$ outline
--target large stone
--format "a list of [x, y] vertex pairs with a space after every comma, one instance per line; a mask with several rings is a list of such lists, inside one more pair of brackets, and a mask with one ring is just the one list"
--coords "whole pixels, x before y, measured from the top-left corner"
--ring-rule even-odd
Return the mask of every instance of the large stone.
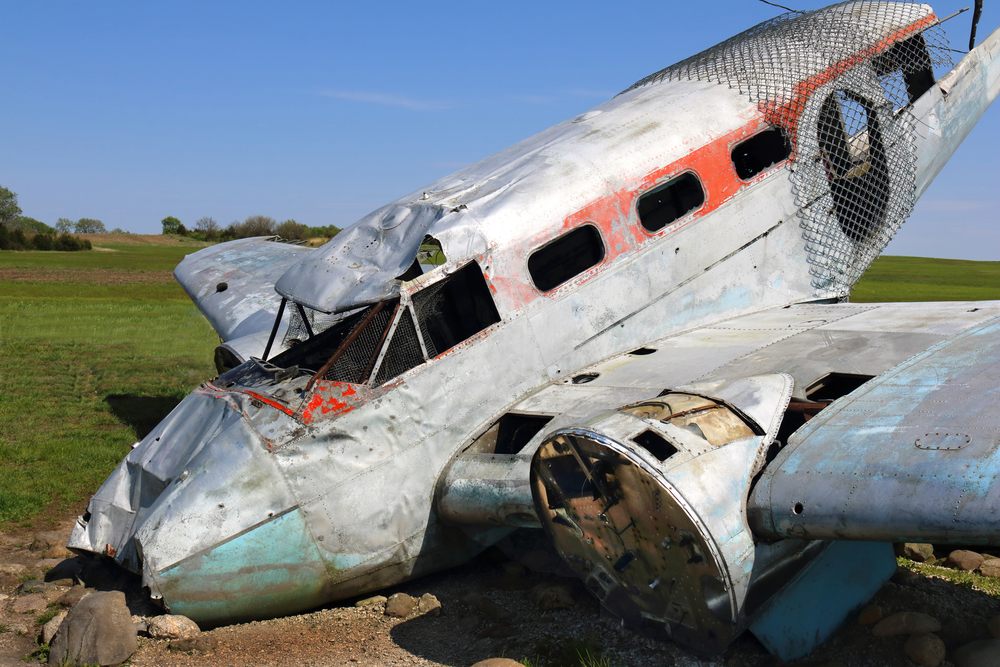
[[78, 585], [73, 587], [61, 595], [57, 601], [62, 607], [71, 607], [82, 600], [85, 597], [93, 593], [93, 589], [86, 588]]
[[864, 625], [872, 625], [883, 619], [883, 610], [877, 605], [870, 605], [861, 611], [857, 619], [859, 624]]
[[944, 642], [934, 634], [928, 633], [915, 633], [908, 638], [904, 646], [904, 651], [908, 657], [922, 667], [938, 667], [944, 660], [946, 651]]
[[933, 551], [933, 545], [925, 543], [896, 543], [894, 548], [896, 555], [917, 562], [925, 562], [934, 558]]
[[32, 543], [28, 549], [33, 552], [43, 552], [55, 546], [64, 546], [67, 541], [63, 535], [55, 532], [40, 532], [35, 535]]
[[952, 655], [952, 661], [955, 667], [1000, 667], [1000, 639], [985, 639], [969, 643], [955, 650]]
[[49, 592], [53, 590], [54, 586], [48, 583], [36, 580], [29, 580], [20, 584], [16, 590], [17, 593], [22, 595], [27, 594], [40, 594]]
[[410, 614], [416, 604], [416, 600], [407, 594], [403, 593], [395, 593], [388, 598], [385, 609], [384, 614], [391, 617], [404, 618]]
[[985, 560], [981, 554], [972, 551], [964, 550], [951, 551], [944, 564], [947, 567], [965, 571], [971, 571], [975, 570], [981, 566]]
[[434, 616], [440, 615], [442, 608], [440, 601], [432, 594], [426, 593], [418, 600], [418, 608], [420, 613], [425, 615]]
[[148, 620], [146, 632], [154, 639], [188, 639], [197, 636], [201, 631], [197, 624], [192, 620], [182, 615], [172, 615], [168, 614], [154, 617]]
[[49, 663], [57, 665], [68, 664], [95, 664], [103, 666], [120, 664], [131, 656], [137, 648], [137, 634], [123, 593], [119, 591], [95, 593], [84, 598], [70, 610], [52, 641], [49, 656]]
[[994, 578], [1000, 578], [1000, 559], [994, 559], [986, 559], [979, 567], [979, 572], [982, 576]]
[[61, 544], [57, 544], [47, 548], [42, 554], [43, 559], [65, 559], [74, 557], [74, 554], [67, 548]]
[[58, 629], [68, 614], [69, 609], [64, 609], [42, 626], [42, 639], [43, 643], [49, 644], [52, 640]]
[[39, 594], [31, 594], [17, 598], [14, 602], [11, 608], [15, 613], [32, 613], [46, 609], [47, 603], [43, 597]]
[[576, 603], [572, 591], [568, 585], [551, 582], [544, 582], [537, 585], [530, 590], [527, 597], [538, 607], [543, 610], [548, 611], [563, 609], [569, 609], [575, 606]]
[[879, 621], [872, 629], [873, 634], [879, 636], [889, 636], [906, 634], [938, 632], [942, 627], [938, 620], [926, 614], [918, 612], [898, 612]]
[[483, 660], [473, 664], [472, 667], [523, 667], [521, 663], [520, 663], [508, 658], [492, 658]]
[[995, 638], [1000, 639], [1000, 616], [994, 616], [987, 621], [987, 628], [992, 636]]
[[474, 591], [471, 591], [464, 596], [464, 601], [472, 606], [489, 618], [495, 621], [503, 621], [508, 619], [512, 615], [509, 611], [478, 593]]
[[0, 588], [13, 588], [19, 584], [20, 580], [17, 576], [10, 574], [0, 573]]
[[18, 577], [24, 574], [28, 568], [22, 564], [14, 563], [0, 563], [0, 574], [11, 575], [15, 577]]

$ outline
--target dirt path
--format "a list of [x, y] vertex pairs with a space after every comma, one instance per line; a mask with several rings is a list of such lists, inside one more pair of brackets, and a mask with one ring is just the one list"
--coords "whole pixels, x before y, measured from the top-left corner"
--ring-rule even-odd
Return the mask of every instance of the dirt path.
[[[140, 637], [140, 647], [130, 662], [137, 667], [169, 666], [225, 667], [326, 665], [469, 665], [489, 657], [528, 658], [532, 665], [579, 665], [578, 651], [606, 657], [609, 665], [653, 665], [751, 667], [778, 664], [749, 633], [744, 633], [721, 657], [707, 661], [673, 644], [654, 642], [623, 628], [605, 614], [577, 580], [529, 572], [494, 549], [467, 566], [392, 588], [381, 593], [433, 594], [442, 604], [440, 616], [413, 614], [403, 620], [384, 615], [384, 604], [356, 608], [354, 599], [302, 615], [217, 628], [203, 633], [196, 648], [186, 651], [173, 650], [168, 641]], [[925, 577], [903, 571], [873, 599], [888, 614], [897, 611], [921, 611], [935, 616], [945, 625], [939, 634], [950, 649], [989, 635], [984, 623], [1000, 611], [1000, 600], [939, 578]], [[902, 650], [906, 637], [875, 637], [868, 627], [850, 619], [837, 635], [806, 659], [791, 663], [811, 666], [862, 665], [913, 666]], [[12, 610], [17, 582], [9, 579], [0, 588], [0, 634], [0, 667], [38, 664], [37, 660], [21, 661], [34, 650], [39, 627], [34, 620], [44, 612], [17, 614]], [[20, 578], [40, 574], [39, 569], [59, 564], [45, 576], [50, 581], [74, 562], [41, 558], [47, 553], [30, 550], [33, 534], [27, 530], [0, 536], [0, 569], [10, 564], [27, 568]], [[570, 608], [542, 609], [537, 600], [538, 585], [547, 590], [556, 589], [558, 594], [545, 599]], [[73, 521], [67, 516], [55, 522], [54, 531], [67, 537]], [[47, 593], [53, 600], [68, 588]], [[116, 587], [105, 581], [98, 588]], [[825, 603], [818, 593], [817, 606]]]

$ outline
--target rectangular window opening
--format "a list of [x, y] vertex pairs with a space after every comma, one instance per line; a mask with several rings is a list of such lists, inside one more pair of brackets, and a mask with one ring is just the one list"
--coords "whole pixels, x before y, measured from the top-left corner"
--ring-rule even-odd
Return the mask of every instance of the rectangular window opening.
[[638, 201], [637, 212], [642, 225], [648, 232], [656, 232], [679, 219], [688, 213], [702, 206], [705, 200], [705, 194], [699, 179], [693, 172], [685, 172], [679, 176], [641, 196]]
[[485, 279], [477, 263], [471, 262], [450, 276], [414, 294], [412, 300], [429, 358], [436, 357], [479, 332], [500, 321], [500, 317]]
[[659, 434], [650, 430], [646, 430], [631, 439], [645, 449], [659, 461], [664, 461], [678, 451], [675, 447]]
[[598, 228], [591, 225], [583, 225], [566, 233], [536, 250], [528, 257], [528, 271], [535, 286], [542, 292], [550, 291], [603, 261], [605, 250]]
[[777, 164], [789, 158], [791, 151], [791, 146], [782, 129], [775, 127], [759, 133], [736, 145], [733, 149], [731, 156], [737, 175], [744, 181], [748, 180]]

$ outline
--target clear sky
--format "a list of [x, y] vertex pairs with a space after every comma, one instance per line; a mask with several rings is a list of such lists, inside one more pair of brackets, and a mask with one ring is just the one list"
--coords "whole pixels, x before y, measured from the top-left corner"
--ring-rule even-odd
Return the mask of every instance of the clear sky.
[[[57, 218], [95, 218], [136, 233], [160, 233], [160, 219], [171, 214], [190, 226], [204, 215], [224, 225], [257, 214], [309, 224], [346, 226], [373, 209], [606, 100], [644, 76], [782, 12], [757, 0], [658, 2], [345, 2], [50, 2], [6, 2], [0, 52], [0, 184], [16, 192], [25, 214], [53, 225]], [[886, 251], [893, 254], [1000, 260], [1000, 106], [991, 107]], [[967, 48], [971, 10], [945, 24], [954, 48]], [[1000, 3], [987, 1], [978, 32], [982, 38], [1000, 23]], [[973, 2], [948, 0], [933, 5], [941, 18]], [[794, 9], [813, 9], [827, 3], [784, 1]]]

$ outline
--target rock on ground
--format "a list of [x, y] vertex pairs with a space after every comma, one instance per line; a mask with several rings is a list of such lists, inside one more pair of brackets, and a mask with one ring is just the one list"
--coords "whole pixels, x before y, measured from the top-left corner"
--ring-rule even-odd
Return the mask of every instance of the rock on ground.
[[872, 625], [879, 622], [883, 617], [883, 610], [877, 605], [870, 605], [861, 611], [857, 619], [859, 624], [864, 625]]
[[511, 659], [505, 658], [491, 658], [474, 663], [471, 667], [523, 667], [522, 664]]
[[944, 641], [932, 633], [916, 633], [909, 637], [904, 646], [904, 651], [908, 657], [922, 667], [938, 667], [944, 660], [946, 652]]
[[1000, 578], [1000, 559], [986, 559], [979, 568], [979, 574], [987, 577]]
[[440, 615], [442, 606], [437, 597], [429, 593], [424, 593], [418, 601], [418, 608], [420, 613], [425, 615], [436, 616]]
[[65, 546], [66, 540], [61, 533], [51, 532], [40, 532], [35, 535], [29, 549], [32, 552], [42, 552], [56, 546]]
[[11, 608], [15, 613], [30, 613], [40, 611], [46, 609], [47, 604], [44, 598], [39, 594], [29, 594], [15, 600]]
[[71, 608], [52, 641], [49, 656], [49, 663], [59, 665], [66, 663], [108, 665], [116, 665], [128, 659], [137, 648], [136, 630], [126, 604], [125, 594], [118, 591], [93, 593]]
[[80, 601], [85, 597], [93, 593], [93, 589], [89, 589], [82, 586], [75, 586], [58, 598], [57, 602], [62, 606], [67, 607], [71, 607]]
[[894, 545], [894, 549], [897, 556], [900, 556], [916, 562], [925, 562], [933, 559], [933, 545], [924, 543], [901, 543]]
[[980, 554], [972, 551], [964, 550], [951, 551], [944, 564], [945, 566], [965, 571], [973, 571], [980, 567], [984, 562], [984, 557]]
[[46, 623], [44, 625], [42, 629], [42, 641], [47, 644], [50, 643], [64, 620], [68, 614], [69, 609], [64, 609]]
[[916, 612], [898, 612], [878, 622], [872, 629], [873, 634], [879, 636], [889, 636], [905, 634], [939, 632], [942, 627], [938, 620], [927, 614]]
[[973, 642], [955, 650], [952, 657], [952, 661], [956, 667], [1000, 667], [1000, 639], [987, 639]]
[[378, 595], [360, 600], [355, 603], [355, 607], [359, 607], [359, 608], [372, 606], [383, 605], [387, 602], [388, 598], [381, 595]]
[[548, 611], [563, 609], [571, 609], [576, 605], [571, 588], [567, 585], [553, 582], [544, 582], [537, 585], [530, 590], [527, 597], [539, 608], [543, 610]]
[[388, 598], [385, 609], [384, 614], [391, 617], [405, 618], [413, 609], [416, 604], [416, 600], [410, 596], [404, 593], [395, 593]]
[[156, 639], [188, 639], [197, 636], [201, 631], [199, 627], [193, 620], [181, 615], [167, 615], [152, 617], [147, 623], [147, 634]]

